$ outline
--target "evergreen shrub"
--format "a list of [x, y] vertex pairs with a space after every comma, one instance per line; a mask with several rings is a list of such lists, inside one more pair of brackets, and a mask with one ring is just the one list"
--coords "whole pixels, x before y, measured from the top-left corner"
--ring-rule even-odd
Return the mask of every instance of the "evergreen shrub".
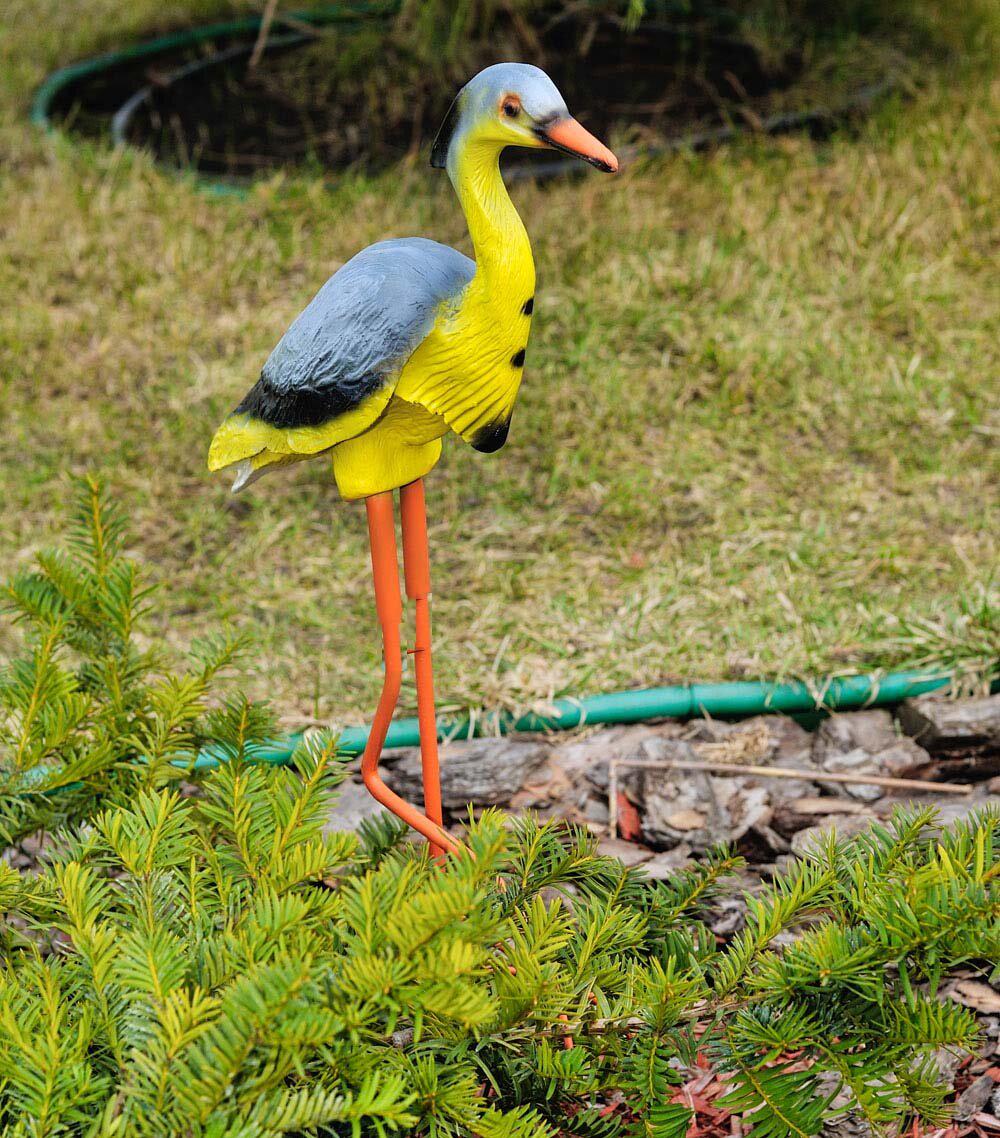
[[[740, 862], [724, 851], [655, 885], [595, 850], [593, 837], [573, 829], [488, 813], [467, 828], [468, 853], [438, 865], [391, 820], [366, 825], [357, 836], [323, 830], [345, 768], [332, 735], [319, 734], [300, 745], [291, 770], [251, 763], [247, 751], [273, 729], [265, 711], [235, 696], [212, 703], [211, 685], [233, 652], [230, 641], [196, 654], [185, 672], [171, 673], [140, 646], [136, 631], [147, 596], [121, 549], [122, 531], [99, 486], [89, 483], [67, 554], [43, 554], [37, 572], [17, 578], [8, 593], [30, 630], [28, 649], [2, 674], [2, 815], [8, 841], [44, 825], [50, 837], [38, 865], [19, 870], [0, 860], [0, 1133], [16, 1138], [66, 1135], [75, 1138], [254, 1138], [282, 1134], [464, 1138], [684, 1138], [692, 1118], [680, 1088], [690, 1068], [712, 1065], [730, 1087], [721, 1102], [761, 1138], [812, 1135], [850, 1106], [878, 1130], [945, 1118], [944, 1092], [931, 1057], [936, 1048], [975, 1048], [978, 1028], [972, 1012], [938, 997], [949, 969], [1000, 960], [1000, 815], [988, 812], [938, 833], [931, 810], [898, 811], [891, 821], [845, 843], [833, 836], [747, 901], [746, 926], [727, 943], [713, 937], [703, 917]], [[228, 760], [206, 774], [192, 770], [191, 755], [206, 740]]]

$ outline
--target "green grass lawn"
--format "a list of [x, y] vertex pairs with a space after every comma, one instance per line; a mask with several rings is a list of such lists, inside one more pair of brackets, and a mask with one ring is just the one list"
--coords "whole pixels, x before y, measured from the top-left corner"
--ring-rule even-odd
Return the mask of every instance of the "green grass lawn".
[[[554, 696], [677, 680], [801, 675], [910, 664], [939, 638], [942, 652], [996, 654], [998, 636], [963, 624], [961, 599], [995, 595], [1000, 497], [997, 78], [970, 68], [958, 75], [930, 76], [910, 102], [885, 108], [858, 132], [823, 144], [795, 138], [732, 147], [702, 158], [678, 157], [546, 188], [515, 189], [534, 242], [540, 284], [528, 365], [509, 445], [492, 457], [453, 441], [428, 483], [434, 562], [438, 686], [443, 706], [525, 706]], [[9, 6], [0, 31], [0, 366], [4, 443], [0, 474], [0, 570], [12, 571], [57, 535], [71, 472], [104, 474], [131, 515], [136, 555], [165, 590], [164, 642], [180, 645], [226, 621], [257, 635], [249, 690], [273, 698], [288, 721], [355, 719], [369, 711], [380, 679], [362, 507], [339, 501], [325, 460], [269, 476], [236, 500], [204, 464], [212, 429], [253, 382], [271, 346], [328, 275], [361, 246], [390, 235], [425, 234], [469, 250], [462, 218], [444, 175], [425, 166], [332, 189], [313, 180], [271, 180], [242, 200], [210, 196], [156, 169], [146, 157], [41, 138], [25, 121], [30, 92], [49, 67], [181, 19], [233, 10], [216, 3], [132, 4], [48, 0]]]

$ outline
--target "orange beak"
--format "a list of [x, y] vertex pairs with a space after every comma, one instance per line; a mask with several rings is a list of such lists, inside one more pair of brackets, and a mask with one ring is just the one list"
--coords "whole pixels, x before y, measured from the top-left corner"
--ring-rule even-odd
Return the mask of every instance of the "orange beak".
[[545, 126], [539, 125], [535, 130], [536, 136], [545, 144], [555, 149], [580, 158], [603, 171], [616, 173], [619, 168], [618, 160], [613, 152], [588, 131], [577, 121], [570, 116]]

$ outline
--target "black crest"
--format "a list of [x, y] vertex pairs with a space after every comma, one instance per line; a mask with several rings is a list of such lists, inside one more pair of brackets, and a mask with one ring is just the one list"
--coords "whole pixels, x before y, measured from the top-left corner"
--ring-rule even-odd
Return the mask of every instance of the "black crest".
[[435, 168], [445, 168], [450, 143], [458, 124], [460, 117], [459, 103], [461, 98], [461, 91], [453, 101], [439, 129], [431, 148], [430, 165]]

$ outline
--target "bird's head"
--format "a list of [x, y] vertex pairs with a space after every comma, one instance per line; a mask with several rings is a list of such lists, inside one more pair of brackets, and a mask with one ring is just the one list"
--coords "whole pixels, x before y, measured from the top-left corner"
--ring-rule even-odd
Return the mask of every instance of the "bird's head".
[[618, 172], [618, 161], [614, 154], [570, 115], [562, 95], [545, 72], [531, 64], [501, 63], [484, 69], [466, 84], [456, 96], [432, 146], [431, 165], [438, 168], [447, 168], [450, 154], [461, 143], [468, 145], [479, 143], [499, 151], [508, 146], [555, 149], [580, 158], [605, 172]]

